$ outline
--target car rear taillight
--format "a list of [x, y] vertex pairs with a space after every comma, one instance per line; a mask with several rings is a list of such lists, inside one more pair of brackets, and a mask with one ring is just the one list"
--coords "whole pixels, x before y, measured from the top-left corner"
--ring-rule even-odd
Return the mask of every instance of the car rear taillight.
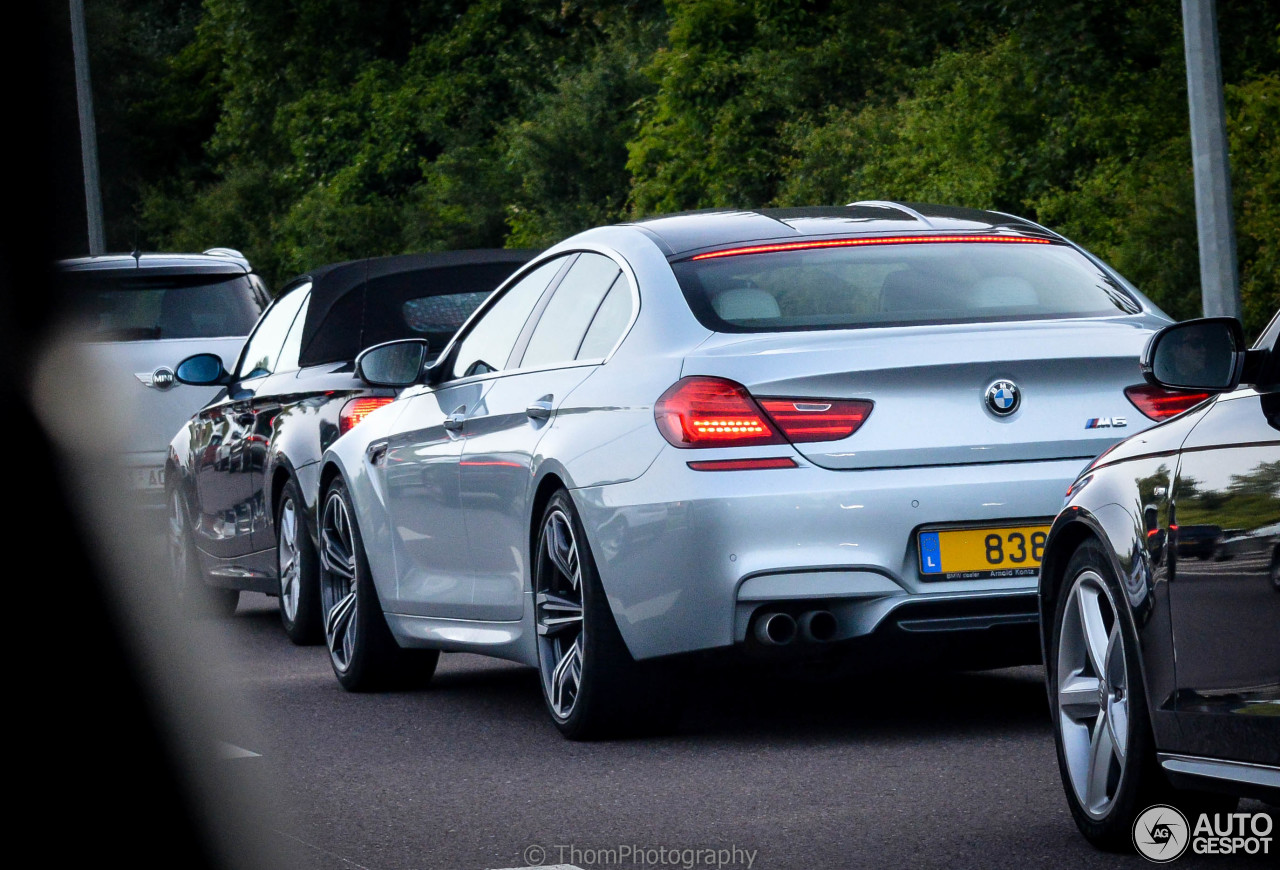
[[660, 431], [672, 445], [682, 448], [745, 446], [839, 440], [848, 437], [859, 428], [871, 412], [872, 403], [868, 401], [773, 397], [756, 399], [742, 385], [726, 379], [707, 377], [689, 377], [677, 382], [661, 396], [655, 406], [655, 417]]
[[768, 422], [767, 416], [743, 386], [730, 380], [708, 377], [691, 377], [680, 380], [661, 396], [655, 406], [655, 418], [660, 431], [672, 445], [682, 448], [766, 445], [786, 443]]
[[1163, 421], [1182, 413], [1209, 398], [1210, 393], [1173, 389], [1147, 384], [1126, 387], [1125, 393], [1130, 402], [1151, 420]]
[[759, 402], [771, 419], [791, 442], [796, 443], [840, 440], [849, 437], [861, 426], [871, 412], [873, 405], [868, 401], [844, 400], [820, 400], [797, 398], [761, 398]]
[[339, 424], [340, 434], [344, 434], [360, 423], [373, 411], [394, 401], [394, 397], [362, 397], [352, 399], [345, 404], [339, 414]]

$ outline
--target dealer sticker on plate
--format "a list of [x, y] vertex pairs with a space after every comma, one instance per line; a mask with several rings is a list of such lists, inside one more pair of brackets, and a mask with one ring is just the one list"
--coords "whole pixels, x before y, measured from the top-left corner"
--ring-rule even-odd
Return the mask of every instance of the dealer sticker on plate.
[[164, 488], [164, 467], [135, 467], [129, 470], [132, 485], [135, 490], [155, 490]]
[[918, 537], [920, 571], [927, 579], [956, 580], [1034, 576], [1038, 574], [1049, 527], [1045, 525], [940, 529], [919, 532]]

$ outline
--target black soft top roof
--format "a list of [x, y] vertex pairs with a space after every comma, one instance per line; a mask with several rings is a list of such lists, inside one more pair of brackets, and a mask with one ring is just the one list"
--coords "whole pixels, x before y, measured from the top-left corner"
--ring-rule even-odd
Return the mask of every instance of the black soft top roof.
[[303, 328], [299, 365], [304, 366], [351, 361], [366, 346], [415, 335], [406, 328], [402, 307], [407, 300], [447, 294], [491, 291], [538, 252], [527, 250], [469, 250], [370, 258], [322, 266], [288, 282], [293, 286], [309, 280], [312, 285], [311, 298]]

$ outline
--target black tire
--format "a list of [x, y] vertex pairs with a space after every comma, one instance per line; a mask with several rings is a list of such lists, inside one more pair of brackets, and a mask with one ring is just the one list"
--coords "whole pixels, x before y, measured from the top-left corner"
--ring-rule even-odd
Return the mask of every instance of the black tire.
[[277, 557], [278, 578], [280, 582], [279, 609], [282, 626], [287, 636], [295, 645], [315, 645], [324, 641], [325, 636], [320, 604], [319, 561], [310, 532], [304, 502], [296, 481], [290, 478], [282, 489], [276, 513]]
[[[583, 527], [568, 493], [562, 489], [553, 495], [540, 518], [533, 564], [539, 681], [549, 714], [562, 735], [571, 740], [587, 740], [668, 731], [678, 723], [683, 693], [681, 674], [675, 661], [636, 662], [628, 651], [603, 590]], [[580, 602], [575, 599], [571, 576], [557, 566], [548, 549], [563, 521], [572, 532], [578, 580]], [[574, 668], [561, 666], [571, 656], [577, 655], [577, 685], [568, 692], [568, 679], [557, 680], [557, 674], [571, 674]], [[574, 629], [573, 604], [581, 604], [576, 635]]]
[[422, 685], [430, 681], [438, 662], [439, 652], [434, 650], [405, 650], [397, 644], [389, 629], [373, 582], [358, 526], [353, 520], [356, 515], [350, 495], [342, 478], [335, 478], [326, 490], [320, 512], [321, 551], [319, 572], [321, 605], [326, 645], [335, 675], [343, 688], [354, 693]]
[[229, 617], [236, 611], [240, 591], [210, 585], [203, 574], [196, 549], [186, 500], [177, 488], [169, 491], [169, 523], [167, 533], [167, 551], [172, 587], [179, 612], [189, 617]]
[[[1174, 789], [1158, 766], [1155, 742], [1140, 661], [1137, 635], [1127, 613], [1124, 596], [1102, 544], [1091, 539], [1082, 543], [1070, 557], [1053, 610], [1050, 643], [1045, 664], [1059, 769], [1069, 808], [1079, 830], [1094, 846], [1108, 851], [1133, 852], [1132, 830], [1135, 818], [1144, 810], [1156, 804], [1171, 804], [1193, 819], [1199, 812], [1230, 810], [1237, 800], [1227, 796]], [[1069, 603], [1078, 582], [1105, 587], [1105, 594], [1098, 598], [1105, 603], [1102, 622], [1109, 634], [1117, 626], [1116, 641], [1122, 646], [1124, 673], [1123, 694], [1128, 699], [1125, 759], [1116, 775], [1116, 761], [1112, 763], [1107, 805], [1088, 812], [1072, 780], [1065, 730], [1082, 726], [1063, 715], [1059, 675], [1070, 656], [1063, 653], [1063, 637], [1067, 618], [1078, 619], [1079, 609], [1073, 612]], [[1078, 760], [1080, 742], [1073, 743]], [[1096, 719], [1091, 733], [1097, 734]], [[1105, 705], [1097, 704], [1100, 714]]]

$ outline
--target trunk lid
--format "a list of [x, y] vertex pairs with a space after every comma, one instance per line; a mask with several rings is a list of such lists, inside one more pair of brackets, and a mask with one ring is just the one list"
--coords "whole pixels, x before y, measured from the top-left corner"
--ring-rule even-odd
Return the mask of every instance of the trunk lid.
[[220, 355], [226, 367], [233, 367], [245, 339], [237, 338], [200, 338], [118, 342], [96, 342], [85, 345], [86, 352], [98, 368], [98, 383], [120, 401], [120, 412], [130, 420], [129, 453], [155, 453], [165, 451], [173, 438], [191, 416], [220, 393], [221, 387], [195, 387], [174, 382], [166, 390], [147, 385], [157, 370], [166, 369], [171, 373], [180, 361], [194, 353], [209, 352]]
[[[795, 445], [798, 452], [820, 467], [841, 470], [1091, 458], [1118, 440], [1154, 424], [1127, 400], [1123, 388], [1143, 382], [1137, 360], [1151, 332], [1167, 323], [1156, 316], [793, 332], [748, 336], [717, 333], [686, 358], [682, 374], [727, 377], [744, 384], [755, 397], [870, 399], [876, 405], [865, 423], [847, 439]], [[996, 415], [986, 400], [987, 389], [1000, 380], [1016, 385], [1021, 402], [1009, 416]]]

